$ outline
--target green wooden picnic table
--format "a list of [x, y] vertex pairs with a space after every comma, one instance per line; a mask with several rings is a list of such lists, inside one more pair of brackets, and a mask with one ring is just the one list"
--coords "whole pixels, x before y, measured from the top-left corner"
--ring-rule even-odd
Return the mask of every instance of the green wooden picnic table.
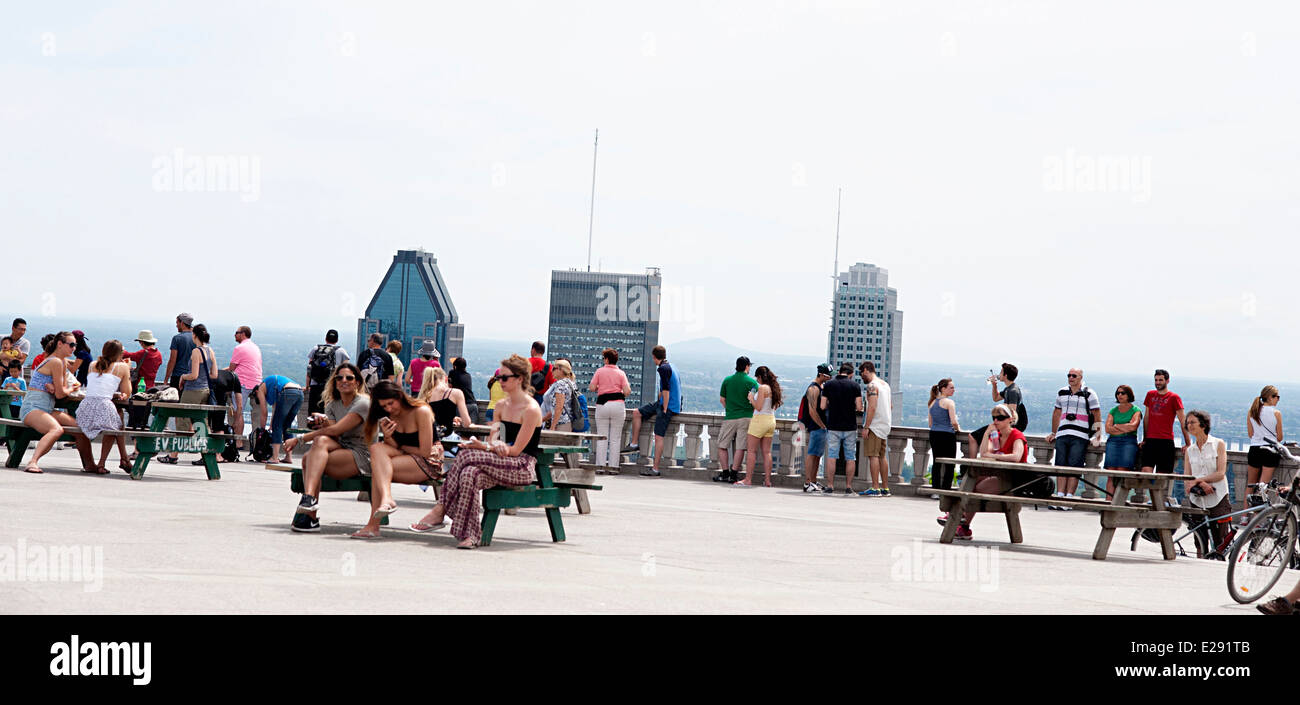
[[[212, 433], [209, 427], [210, 412], [228, 410], [223, 406], [200, 404], [186, 404], [175, 402], [152, 402], [153, 417], [148, 430], [155, 433], [165, 432], [168, 421], [174, 419], [190, 419], [192, 427], [192, 434], [162, 435], [151, 435], [136, 437], [137, 456], [131, 473], [132, 479], [142, 479], [151, 458], [160, 453], [181, 452], [201, 453], [208, 480], [221, 479], [217, 458], [225, 447], [226, 441], [225, 436]], [[142, 404], [146, 402], [129, 402], [133, 404]]]

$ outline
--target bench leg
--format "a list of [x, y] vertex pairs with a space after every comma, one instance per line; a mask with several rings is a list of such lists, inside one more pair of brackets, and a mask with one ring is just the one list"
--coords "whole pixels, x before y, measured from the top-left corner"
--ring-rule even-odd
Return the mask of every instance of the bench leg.
[[208, 480], [219, 480], [221, 477], [215, 454], [210, 452], [206, 452], [202, 454]]
[[137, 456], [131, 474], [132, 480], [140, 480], [143, 476], [150, 460], [155, 454], [155, 453], [137, 451]]
[[572, 489], [572, 496], [574, 497], [576, 506], [580, 515], [590, 514], [591, 510], [587, 490], [581, 489]]
[[1102, 528], [1092, 556], [1096, 560], [1105, 560], [1108, 554], [1109, 549], [1115, 532], [1115, 528]]
[[10, 453], [6, 463], [6, 467], [11, 468], [18, 468], [30, 442], [30, 439], [26, 437], [26, 434], [19, 434], [17, 438], [13, 438], [9, 442]]
[[[1156, 484], [1151, 488], [1150, 493], [1152, 501], [1152, 511], [1168, 511], [1166, 504], [1168, 496], [1168, 484]], [[1172, 538], [1172, 529], [1158, 529], [1164, 560], [1175, 560], [1176, 554]]]
[[1020, 505], [1008, 505], [1004, 512], [1011, 543], [1016, 544], [1023, 542], [1023, 536], [1018, 514], [1019, 514]]
[[499, 514], [499, 510], [494, 509], [485, 510], [482, 518], [481, 527], [482, 532], [479, 544], [481, 546], [490, 546]]
[[559, 508], [552, 507], [545, 509], [553, 542], [564, 542], [566, 538], [563, 526], [561, 514]]

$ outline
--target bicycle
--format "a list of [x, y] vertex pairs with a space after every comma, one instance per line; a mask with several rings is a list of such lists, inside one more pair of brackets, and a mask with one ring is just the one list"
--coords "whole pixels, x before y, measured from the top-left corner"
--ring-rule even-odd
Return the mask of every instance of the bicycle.
[[[1278, 581], [1288, 567], [1300, 568], [1300, 555], [1296, 554], [1297, 527], [1300, 522], [1300, 474], [1298, 472], [1289, 489], [1280, 489], [1276, 480], [1271, 481], [1265, 491], [1266, 505], [1245, 528], [1233, 544], [1228, 560], [1227, 585], [1230, 594], [1237, 603], [1248, 604], [1265, 595]], [[1285, 459], [1299, 461], [1286, 447], [1270, 441], [1269, 445]]]

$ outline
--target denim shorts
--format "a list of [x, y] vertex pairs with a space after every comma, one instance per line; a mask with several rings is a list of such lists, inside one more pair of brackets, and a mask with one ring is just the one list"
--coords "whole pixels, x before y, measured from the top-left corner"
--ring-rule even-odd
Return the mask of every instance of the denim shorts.
[[835, 460], [841, 458], [841, 452], [845, 461], [855, 461], [857, 453], [857, 431], [845, 431], [827, 430], [827, 448], [826, 459]]
[[661, 400], [644, 405], [638, 409], [643, 421], [651, 418], [655, 418], [654, 435], [658, 437], [665, 437], [667, 434], [668, 426], [675, 412], [670, 411], [664, 412]]
[[1106, 442], [1104, 468], [1117, 468], [1131, 470], [1135, 469], [1137, 458], [1137, 440], [1135, 435], [1126, 435], [1122, 436], [1110, 436]]
[[813, 429], [808, 432], [808, 447], [806, 455], [810, 457], [820, 457], [825, 455], [827, 443], [826, 439], [827, 429]]
[[1084, 467], [1089, 440], [1076, 436], [1058, 436], [1055, 440], [1055, 452], [1054, 465], [1064, 467]]

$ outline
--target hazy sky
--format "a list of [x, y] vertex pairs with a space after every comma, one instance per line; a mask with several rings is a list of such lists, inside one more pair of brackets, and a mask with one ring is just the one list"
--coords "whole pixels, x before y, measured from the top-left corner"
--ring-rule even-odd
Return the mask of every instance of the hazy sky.
[[[668, 289], [662, 341], [714, 335], [753, 350], [824, 355], [828, 328], [837, 187], [844, 188], [840, 264], [867, 261], [887, 268], [905, 314], [903, 359], [1141, 371], [1160, 366], [1189, 375], [1291, 380], [1300, 334], [1290, 281], [1300, 207], [1297, 11], [1288, 3], [745, 2], [548, 3], [12, 3], [0, 12], [0, 230], [8, 244], [3, 302], [16, 314], [161, 319], [160, 330], [178, 311], [255, 326], [337, 327], [350, 332], [397, 248], [435, 251], [469, 336], [511, 339], [545, 337], [550, 268], [585, 267], [593, 129], [601, 128], [594, 256], [606, 271], [660, 266]], [[204, 183], [170, 180], [175, 150], [208, 166], [233, 155], [249, 176], [209, 193]]]

